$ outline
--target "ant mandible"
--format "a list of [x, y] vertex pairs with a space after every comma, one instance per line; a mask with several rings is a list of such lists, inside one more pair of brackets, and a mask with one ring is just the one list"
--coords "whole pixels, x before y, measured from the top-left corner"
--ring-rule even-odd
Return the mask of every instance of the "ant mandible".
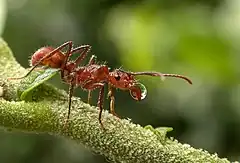
[[[25, 76], [18, 78], [10, 78], [13, 79], [20, 79], [25, 77], [31, 73], [38, 65], [48, 66], [54, 68], [59, 68], [61, 72], [61, 79], [66, 83], [70, 85], [69, 90], [69, 103], [67, 121], [68, 121], [70, 115], [71, 105], [71, 100], [73, 93], [74, 87], [80, 87], [85, 90], [88, 90], [88, 104], [91, 97], [91, 91], [98, 88], [100, 89], [97, 104], [100, 110], [98, 118], [101, 125], [103, 128], [101, 117], [103, 109], [104, 87], [107, 83], [109, 87], [108, 95], [110, 98], [110, 111], [113, 115], [118, 116], [115, 112], [114, 107], [115, 98], [114, 97], [113, 88], [118, 88], [122, 90], [129, 90], [130, 94], [132, 98], [139, 101], [144, 99], [146, 96], [146, 89], [144, 85], [138, 82], [134, 77], [140, 75], [157, 76], [162, 78], [167, 77], [173, 77], [180, 78], [186, 80], [190, 84], [192, 84], [191, 80], [185, 76], [174, 74], [163, 74], [159, 72], [133, 72], [125, 71], [121, 69], [116, 69], [111, 72], [109, 70], [110, 68], [106, 65], [102, 64], [102, 65], [97, 64], [94, 55], [93, 55], [86, 66], [77, 67], [78, 65], [86, 56], [91, 47], [87, 45], [80, 46], [72, 50], [72, 43], [73, 42], [69, 41], [56, 48], [49, 47], [45, 47], [41, 48], [33, 54], [31, 61], [32, 66], [33, 66]], [[69, 57], [76, 52], [80, 52], [82, 54], [74, 61], [68, 61]], [[65, 55], [60, 50], [64, 48], [68, 45], [68, 49]]]

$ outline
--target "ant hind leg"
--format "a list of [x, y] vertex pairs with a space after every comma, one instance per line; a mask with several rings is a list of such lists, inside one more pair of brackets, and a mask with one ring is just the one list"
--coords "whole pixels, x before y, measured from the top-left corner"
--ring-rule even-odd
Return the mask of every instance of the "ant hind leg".
[[82, 88], [86, 89], [90, 91], [96, 89], [96, 88], [100, 88], [98, 99], [98, 100], [97, 107], [98, 105], [100, 112], [99, 110], [99, 114], [98, 119], [100, 124], [103, 129], [104, 129], [104, 127], [102, 121], [102, 115], [103, 107], [104, 91], [104, 85], [106, 84], [102, 83], [94, 83], [94, 81], [90, 81], [86, 83], [85, 84]]
[[100, 89], [99, 93], [98, 104], [99, 110], [100, 108], [98, 119], [100, 124], [103, 129], [105, 129], [102, 122], [102, 117], [103, 105], [104, 91], [104, 87], [103, 85]]

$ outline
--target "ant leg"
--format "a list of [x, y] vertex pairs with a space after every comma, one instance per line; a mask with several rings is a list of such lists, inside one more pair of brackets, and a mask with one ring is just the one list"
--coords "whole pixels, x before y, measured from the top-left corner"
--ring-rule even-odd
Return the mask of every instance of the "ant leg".
[[98, 119], [100, 124], [103, 129], [104, 129], [104, 128], [101, 117], [102, 116], [103, 106], [104, 90], [104, 83], [94, 83], [94, 81], [90, 81], [86, 83], [84, 84], [86, 85], [82, 86], [82, 88], [90, 90], [90, 91], [96, 89], [96, 88], [100, 88], [98, 100], [98, 103], [97, 104], [100, 110], [99, 112], [99, 116]]
[[120, 118], [115, 111], [114, 107], [115, 108], [114, 106], [115, 100], [115, 99], [113, 91], [115, 91], [112, 89], [114, 88], [109, 85], [109, 88], [108, 97], [110, 97], [110, 112], [115, 116], [119, 118]]
[[74, 89], [74, 85], [72, 84], [71, 83], [69, 87], [69, 91], [68, 94], [69, 92], [68, 99], [68, 111], [67, 118], [65, 122], [65, 125], [64, 126], [66, 127], [68, 123], [70, 117], [71, 109], [72, 98]]
[[10, 77], [6, 79], [10, 80], [17, 80], [22, 79], [28, 76], [39, 64], [37, 64], [31, 68], [24, 76], [20, 77]]
[[61, 78], [65, 77], [64, 76], [64, 70], [67, 64], [69, 58], [71, 54], [72, 48], [72, 41], [70, 45], [69, 43], [69, 48], [67, 50], [65, 58], [63, 64], [61, 66]]
[[[68, 47], [67, 56], [69, 56], [70, 51], [71, 53], [72, 45], [72, 41], [69, 41], [65, 43], [56, 48], [41, 59], [37, 62], [37, 64], [32, 67], [28, 72], [27, 74], [21, 77], [19, 77], [7, 78], [10, 80], [15, 80], [24, 78], [28, 76], [41, 62], [45, 59], [52, 56], [53, 55], [57, 52], [66, 47], [66, 46], [70, 46]], [[65, 58], [68, 59], [68, 58], [69, 57]], [[64, 67], [66, 64], [65, 62], [65, 64]]]
[[100, 89], [99, 93], [98, 102], [98, 106], [100, 110], [99, 112], [99, 116], [98, 119], [100, 124], [103, 129], [104, 129], [103, 122], [102, 124], [102, 120], [101, 116], [102, 118], [103, 105], [104, 91], [104, 87], [103, 85]]
[[68, 98], [69, 105], [68, 110], [67, 119], [71, 118], [70, 117], [71, 105], [72, 99], [71, 101], [73, 94], [74, 86], [71, 84], [69, 88], [69, 100]]
[[75, 66], [77, 65], [85, 58], [91, 47], [90, 45], [82, 45], [84, 46], [80, 46], [76, 48], [72, 49], [72, 45], [70, 49], [70, 46], [66, 54], [65, 59], [61, 67], [61, 78], [64, 78], [64, 70], [67, 64], [69, 57], [74, 53], [80, 52], [80, 56], [73, 62], [75, 62]]
[[90, 89], [88, 92], [88, 104], [90, 104], [90, 102], [92, 95], [92, 91]]
[[96, 60], [96, 56], [94, 55], [92, 55], [88, 63], [88, 65], [90, 65], [95, 64]]
[[73, 53], [80, 52], [81, 55], [74, 61], [76, 65], [80, 64], [82, 61], [83, 60], [85, 59], [87, 55], [91, 48], [91, 46], [89, 45], [83, 45], [81, 46], [80, 46], [76, 48], [72, 49], [74, 50], [71, 50], [70, 54], [72, 55]]

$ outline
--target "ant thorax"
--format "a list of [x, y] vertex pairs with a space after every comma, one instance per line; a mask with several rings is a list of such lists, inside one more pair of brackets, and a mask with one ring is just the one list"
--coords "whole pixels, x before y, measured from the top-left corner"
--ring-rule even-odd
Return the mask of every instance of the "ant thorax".
[[94, 64], [90, 65], [81, 67], [78, 67], [76, 71], [76, 85], [80, 86], [84, 86], [87, 83], [92, 83], [90, 84], [98, 83], [107, 82], [109, 74], [109, 71], [107, 66], [105, 65], [101, 65]]

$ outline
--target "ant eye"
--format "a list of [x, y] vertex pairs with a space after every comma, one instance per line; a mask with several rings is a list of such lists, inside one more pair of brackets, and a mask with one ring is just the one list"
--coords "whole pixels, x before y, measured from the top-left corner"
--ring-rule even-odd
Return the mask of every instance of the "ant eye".
[[119, 76], [115, 76], [114, 78], [118, 81], [119, 81], [121, 77]]
[[133, 86], [130, 90], [130, 94], [132, 97], [134, 99], [139, 101], [144, 99], [145, 98], [147, 94], [147, 90], [145, 86], [143, 84], [139, 83], [137, 83], [137, 84]]

